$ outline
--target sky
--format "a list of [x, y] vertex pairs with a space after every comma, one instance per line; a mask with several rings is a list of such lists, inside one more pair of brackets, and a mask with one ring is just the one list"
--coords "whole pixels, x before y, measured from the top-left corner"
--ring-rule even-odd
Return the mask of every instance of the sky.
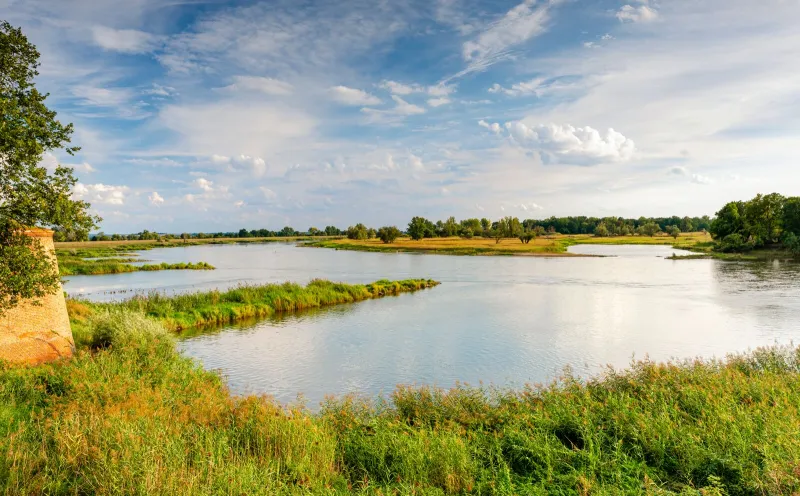
[[58, 152], [44, 156], [45, 166], [72, 165], [79, 180], [74, 195], [91, 203], [106, 232], [189, 232], [334, 225], [341, 228], [357, 223], [405, 226], [414, 214], [434, 219], [516, 216], [522, 219], [572, 215], [607, 216], [713, 215], [725, 202], [775, 191], [800, 196], [800, 0], [344, 0], [233, 1], [229, 0], [0, 0], [0, 16], [21, 28], [42, 53], [38, 86], [62, 121], [75, 123], [73, 143], [83, 148], [74, 158]]

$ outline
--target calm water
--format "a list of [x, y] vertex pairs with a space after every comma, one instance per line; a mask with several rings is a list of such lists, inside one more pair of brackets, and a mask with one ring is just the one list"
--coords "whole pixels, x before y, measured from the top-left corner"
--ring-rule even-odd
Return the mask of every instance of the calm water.
[[327, 394], [391, 392], [397, 384], [431, 384], [448, 388], [458, 382], [515, 386], [551, 380], [569, 365], [576, 374], [594, 374], [606, 364], [625, 367], [633, 357], [658, 359], [722, 356], [726, 353], [774, 343], [788, 343], [800, 336], [800, 265], [781, 263], [734, 263], [709, 260], [665, 261], [675, 250], [667, 247], [629, 246], [575, 246], [573, 252], [616, 256], [605, 258], [462, 257], [452, 256], [366, 253], [294, 247], [288, 244], [204, 246], [150, 250], [141, 255], [156, 262], [207, 261], [218, 268], [214, 271], [174, 271], [71, 277], [65, 288], [70, 293], [100, 300], [118, 298], [153, 289], [169, 292], [231, 287], [237, 284], [291, 281], [304, 282], [316, 277], [351, 282], [423, 277], [442, 281], [442, 286], [421, 292], [222, 328], [181, 341], [182, 352], [225, 374], [235, 393], [268, 393], [283, 401], [293, 401], [301, 392], [312, 407]]

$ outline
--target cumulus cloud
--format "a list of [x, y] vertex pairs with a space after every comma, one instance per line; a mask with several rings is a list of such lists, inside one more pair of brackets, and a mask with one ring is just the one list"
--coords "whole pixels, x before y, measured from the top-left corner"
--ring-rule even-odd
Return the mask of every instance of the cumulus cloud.
[[280, 96], [292, 94], [294, 88], [291, 84], [277, 79], [267, 77], [247, 76], [239, 75], [233, 77], [233, 82], [229, 85], [218, 89], [225, 91], [246, 91], [259, 92], [271, 95]]
[[604, 162], [625, 161], [630, 159], [635, 151], [635, 145], [633, 141], [622, 134], [610, 128], [603, 135], [598, 131], [588, 126], [576, 128], [568, 124], [562, 125], [554, 123], [530, 127], [519, 121], [512, 121], [505, 124], [506, 129], [513, 140], [521, 146], [537, 150], [556, 157], [560, 161], [572, 163], [579, 165], [590, 165]]
[[659, 17], [659, 13], [655, 8], [650, 6], [648, 0], [637, 0], [640, 5], [634, 6], [629, 4], [625, 5], [616, 13], [616, 17], [622, 22], [650, 22], [654, 21]]
[[168, 86], [164, 86], [154, 83], [153, 83], [152, 87], [143, 91], [143, 94], [155, 96], [160, 97], [170, 97], [178, 94], [175, 88]]
[[193, 185], [206, 192], [210, 192], [214, 190], [213, 186], [213, 182], [203, 177], [195, 179], [192, 183]]
[[154, 191], [148, 197], [149, 202], [154, 206], [159, 206], [164, 203], [164, 199], [159, 193]]
[[77, 183], [73, 190], [73, 196], [79, 199], [88, 201], [93, 203], [97, 203], [113, 205], [120, 205], [124, 204], [125, 198], [125, 194], [129, 191], [129, 187], [122, 185], [106, 185], [101, 183], [95, 184], [89, 184]]
[[409, 156], [408, 162], [412, 169], [419, 171], [424, 170], [425, 168], [424, 164], [421, 158], [411, 153]]
[[481, 127], [483, 127], [496, 134], [500, 134], [502, 130], [502, 126], [498, 123], [489, 123], [484, 120], [479, 120], [478, 123]]
[[697, 184], [708, 185], [713, 183], [712, 179], [706, 176], [698, 174], [692, 174], [692, 182], [693, 182]]
[[362, 106], [367, 105], [378, 105], [383, 102], [377, 97], [359, 89], [346, 87], [347, 86], [336, 86], [329, 89], [329, 93], [334, 101], [346, 105]]
[[245, 204], [245, 202], [241, 200], [238, 201], [234, 203], [234, 207], [238, 209], [239, 208], [243, 207]]
[[523, 203], [516, 206], [519, 208], [525, 211], [543, 210], [545, 208], [533, 202], [529, 202], [531, 203]]
[[115, 29], [103, 26], [95, 26], [91, 29], [92, 33], [93, 41], [100, 47], [106, 50], [132, 54], [137, 54], [149, 52], [158, 47], [160, 43], [160, 38], [152, 34], [141, 31], [130, 29]]

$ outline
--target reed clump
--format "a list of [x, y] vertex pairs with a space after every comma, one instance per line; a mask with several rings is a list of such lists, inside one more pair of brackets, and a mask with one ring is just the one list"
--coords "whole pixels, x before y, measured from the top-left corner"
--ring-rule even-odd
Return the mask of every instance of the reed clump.
[[100, 303], [80, 302], [84, 306], [95, 309], [122, 308], [139, 312], [162, 322], [168, 329], [177, 331], [205, 325], [224, 324], [247, 318], [264, 317], [279, 313], [293, 312], [333, 305], [355, 302], [433, 287], [440, 283], [431, 280], [415, 279], [397, 281], [381, 280], [367, 285], [338, 283], [320, 279], [309, 282], [306, 286], [291, 283], [256, 285], [244, 285], [225, 291], [212, 291], [173, 295], [166, 295], [156, 292], [115, 303]]
[[141, 271], [176, 270], [215, 270], [213, 266], [205, 262], [190, 263], [184, 262], [134, 265], [133, 263], [141, 261], [136, 253], [129, 253], [127, 246], [86, 249], [55, 250], [59, 266], [60, 275], [64, 276], [83, 275], [96, 275], [125, 273]]
[[85, 338], [74, 359], [30, 368], [0, 367], [0, 494], [371, 494], [604, 494], [705, 495], [796, 494], [800, 483], [800, 348], [771, 347], [721, 360], [660, 363], [635, 362], [625, 371], [612, 370], [585, 381], [568, 375], [547, 386], [512, 390], [460, 387], [450, 390], [400, 387], [386, 400], [350, 396], [329, 399], [316, 414], [302, 407], [281, 405], [267, 397], [232, 397], [220, 376], [176, 352], [172, 335], [160, 323], [133, 310], [121, 308], [92, 314], [86, 321]]

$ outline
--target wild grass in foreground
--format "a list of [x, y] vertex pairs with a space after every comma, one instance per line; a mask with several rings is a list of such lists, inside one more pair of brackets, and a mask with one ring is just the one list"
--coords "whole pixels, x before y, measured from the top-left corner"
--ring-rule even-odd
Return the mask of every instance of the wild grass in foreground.
[[94, 310], [117, 308], [123, 308], [140, 312], [161, 321], [169, 330], [180, 330], [204, 325], [229, 323], [243, 318], [264, 317], [274, 314], [360, 301], [433, 287], [440, 284], [436, 281], [421, 279], [396, 281], [382, 280], [366, 285], [338, 283], [324, 280], [313, 280], [305, 286], [291, 283], [241, 286], [225, 291], [211, 291], [167, 296], [156, 292], [113, 303], [69, 302], [72, 308], [79, 306], [89, 310], [82, 313], [87, 315]]
[[0, 367], [0, 492], [7, 494], [418, 494], [462, 494], [505, 495], [518, 494], [787, 495], [800, 489], [800, 348], [768, 348], [718, 361], [692, 361], [661, 364], [638, 362], [625, 372], [611, 371], [587, 382], [568, 376], [551, 386], [514, 391], [461, 388], [449, 390], [398, 388], [388, 401], [348, 398], [330, 399], [318, 413], [281, 405], [265, 397], [231, 397], [220, 377], [177, 353], [172, 337], [162, 325], [137, 312], [119, 308], [97, 312], [87, 322], [87, 344], [72, 360], [31, 368]]

